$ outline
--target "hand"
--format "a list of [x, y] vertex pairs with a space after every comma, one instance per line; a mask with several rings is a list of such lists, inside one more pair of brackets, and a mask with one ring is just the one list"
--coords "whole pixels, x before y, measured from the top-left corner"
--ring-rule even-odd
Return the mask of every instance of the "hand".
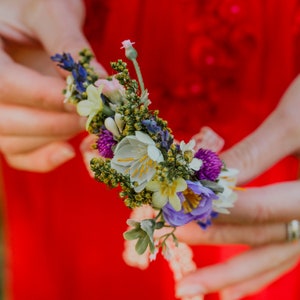
[[[73, 157], [75, 153], [68, 140], [84, 129], [85, 120], [82, 120], [72, 108], [70, 104], [64, 106], [62, 91], [65, 86], [64, 73], [60, 72], [50, 60], [50, 56], [56, 53], [69, 52], [76, 57], [78, 51], [85, 47], [90, 47], [82, 32], [81, 28], [84, 18], [84, 8], [81, 0], [53, 0], [49, 1], [43, 0], [2, 0], [0, 4], [0, 142], [0, 149], [9, 164], [15, 168], [32, 171], [46, 172], [51, 170]], [[105, 70], [99, 65], [94, 65], [100, 74], [105, 75]]]
[[[300, 242], [291, 243], [286, 241], [286, 228], [285, 224], [293, 219], [300, 219], [299, 206], [299, 199], [300, 185], [298, 181], [269, 185], [261, 188], [249, 188], [244, 192], [239, 192], [239, 198], [230, 215], [218, 217], [217, 223], [203, 233], [192, 224], [185, 228], [178, 230], [177, 235], [180, 240], [193, 244], [203, 243], [216, 244], [246, 244], [253, 246], [248, 250], [224, 262], [198, 270], [194, 273], [187, 276], [177, 285], [177, 296], [190, 296], [196, 294], [203, 294], [215, 291], [220, 291], [223, 300], [235, 300], [258, 291], [295, 266], [300, 256]], [[238, 168], [240, 173], [239, 183], [244, 183], [258, 175], [278, 161], [288, 155], [298, 153], [300, 149], [300, 121], [298, 117], [298, 112], [300, 108], [300, 78], [297, 78], [287, 91], [276, 109], [256, 131], [232, 148], [222, 154], [223, 158], [228, 166]]]

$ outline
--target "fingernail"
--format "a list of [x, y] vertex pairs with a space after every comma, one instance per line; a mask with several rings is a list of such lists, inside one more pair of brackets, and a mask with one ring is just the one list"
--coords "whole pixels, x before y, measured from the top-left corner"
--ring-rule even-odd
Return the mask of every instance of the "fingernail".
[[94, 150], [93, 146], [96, 142], [97, 139], [95, 135], [87, 135], [82, 141], [80, 144], [80, 151], [82, 152], [86, 152]]
[[181, 285], [183, 286], [179, 286], [176, 291], [176, 297], [184, 297], [189, 296], [202, 295], [206, 293], [206, 292], [203, 286], [199, 285]]
[[65, 146], [59, 149], [52, 155], [51, 159], [54, 164], [59, 165], [75, 157], [76, 154], [75, 153], [74, 149], [70, 146]]

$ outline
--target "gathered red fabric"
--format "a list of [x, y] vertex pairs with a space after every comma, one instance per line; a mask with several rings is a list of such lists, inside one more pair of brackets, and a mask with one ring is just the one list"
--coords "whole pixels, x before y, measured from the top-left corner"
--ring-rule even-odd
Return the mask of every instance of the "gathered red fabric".
[[[153, 109], [159, 109], [161, 117], [167, 120], [177, 140], [187, 140], [203, 126], [209, 126], [225, 139], [225, 148], [229, 147], [256, 129], [259, 125], [276, 106], [283, 93], [300, 69], [298, 54], [300, 47], [299, 3], [295, 0], [288, 1], [256, 0], [243, 1], [239, 0], [183, 0], [179, 1], [163, 0], [159, 2], [151, 0], [111, 1], [86, 0], [87, 14], [85, 32], [99, 61], [110, 71], [109, 62], [124, 57], [121, 42], [127, 38], [135, 42], [146, 87], [149, 91]], [[76, 158], [47, 174], [40, 174], [13, 170], [3, 160], [3, 168], [5, 192], [5, 235], [7, 246], [7, 267], [6, 282], [8, 294], [12, 300], [53, 300], [146, 299], [169, 300], [174, 299], [174, 280], [166, 262], [161, 256], [144, 271], [127, 266], [122, 259], [123, 245], [122, 234], [126, 228], [126, 221], [130, 212], [118, 197], [117, 192], [106, 187], [90, 178], [78, 151]], [[299, 277], [300, 271], [299, 266], [257, 294], [247, 298], [252, 300], [269, 299], [300, 299]], [[258, 185], [296, 179], [298, 174], [298, 161], [293, 157], [287, 157], [249, 184]], [[195, 260], [199, 267], [211, 264], [227, 258], [245, 249], [240, 247], [193, 246]], [[82, 135], [71, 141], [76, 147], [81, 142]], [[216, 295], [208, 295], [205, 299], [218, 299]]]

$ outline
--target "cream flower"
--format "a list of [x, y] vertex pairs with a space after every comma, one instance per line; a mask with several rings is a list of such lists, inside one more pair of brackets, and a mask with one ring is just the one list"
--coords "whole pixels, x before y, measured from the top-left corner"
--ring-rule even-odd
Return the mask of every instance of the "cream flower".
[[132, 183], [136, 183], [138, 185], [134, 185], [134, 190], [138, 192], [142, 191], [145, 187], [147, 183], [151, 180], [154, 175], [156, 171], [156, 164], [164, 160], [161, 152], [155, 145], [154, 141], [150, 137], [150, 136], [140, 131], [136, 131], [134, 136], [127, 136], [120, 141], [115, 150], [113, 159], [111, 161], [111, 167], [117, 171], [124, 174], [128, 174]]
[[189, 163], [189, 167], [194, 170], [197, 171], [199, 170], [202, 165], [202, 160], [197, 158], [193, 157], [194, 153], [194, 148], [196, 143], [194, 139], [191, 139], [187, 144], [183, 141], [180, 142], [180, 148], [184, 156], [190, 157], [189, 158], [190, 162]]
[[171, 182], [172, 183], [163, 181], [164, 182], [156, 181], [151, 181], [147, 184], [146, 189], [153, 192], [152, 199], [152, 203], [155, 208], [161, 208], [167, 204], [169, 202], [176, 211], [179, 211], [181, 208], [181, 203], [180, 199], [177, 194], [178, 192], [182, 192], [183, 191], [187, 188], [187, 184], [185, 180], [182, 178], [178, 178]]
[[104, 124], [107, 130], [111, 132], [115, 137], [119, 138], [123, 130], [125, 125], [122, 115], [118, 113], [117, 112], [114, 116], [114, 118], [110, 117], [106, 118], [104, 122]]
[[101, 95], [103, 87], [104, 86], [100, 86], [97, 88], [93, 85], [89, 85], [86, 90], [87, 96], [87, 100], [83, 100], [78, 103], [77, 106], [77, 111], [79, 115], [84, 116], [88, 116], [88, 118], [86, 124], [86, 130], [88, 130], [89, 125], [94, 117], [98, 112], [102, 111], [104, 105], [100, 95]]
[[226, 169], [228, 170], [223, 170], [220, 174], [218, 180], [219, 178], [218, 184], [224, 188], [222, 189], [224, 189], [222, 193], [218, 193], [218, 197], [220, 197], [216, 200], [213, 200], [213, 210], [220, 213], [224, 213], [226, 214], [230, 213], [228, 209], [226, 208], [230, 208], [234, 206], [234, 203], [237, 199], [237, 195], [234, 191], [236, 187], [237, 178], [238, 172], [238, 170], [234, 169]]

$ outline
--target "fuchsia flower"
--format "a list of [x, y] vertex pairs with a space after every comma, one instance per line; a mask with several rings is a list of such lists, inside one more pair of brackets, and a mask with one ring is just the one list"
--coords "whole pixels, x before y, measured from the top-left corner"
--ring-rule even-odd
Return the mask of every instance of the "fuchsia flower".
[[222, 162], [216, 153], [210, 150], [201, 148], [196, 152], [195, 157], [196, 158], [201, 159], [203, 163], [201, 167], [196, 173], [197, 178], [200, 180], [206, 180], [215, 181], [218, 177], [221, 171], [223, 164]]
[[105, 158], [113, 158], [113, 152], [112, 148], [118, 143], [114, 140], [112, 133], [106, 129], [102, 129], [100, 132], [99, 137], [97, 141], [97, 148], [100, 155]]

